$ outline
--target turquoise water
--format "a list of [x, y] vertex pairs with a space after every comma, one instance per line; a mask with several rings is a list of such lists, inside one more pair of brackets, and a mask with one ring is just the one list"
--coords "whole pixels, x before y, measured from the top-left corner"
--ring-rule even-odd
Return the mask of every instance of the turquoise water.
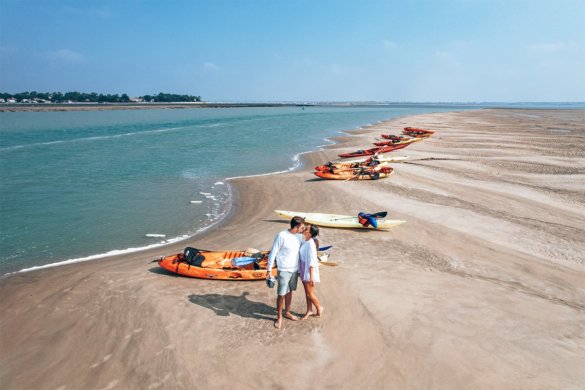
[[[225, 178], [289, 170], [294, 167], [300, 153], [316, 149], [327, 143], [326, 138], [361, 126], [404, 115], [463, 109], [459, 106], [402, 106], [398, 107], [312, 107], [256, 108], [51, 112], [0, 112], [0, 196], [0, 274], [74, 259], [81, 260], [162, 244], [193, 234], [209, 226], [222, 217], [230, 204], [230, 190]], [[166, 236], [149, 237], [153, 234]]]

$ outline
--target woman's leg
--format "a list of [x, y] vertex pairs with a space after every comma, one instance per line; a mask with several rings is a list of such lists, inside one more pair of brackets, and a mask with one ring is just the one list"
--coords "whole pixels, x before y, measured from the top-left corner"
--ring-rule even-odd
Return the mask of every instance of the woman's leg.
[[310, 298], [310, 291], [313, 287], [307, 282], [303, 281], [303, 284], [305, 292], [306, 303], [307, 307], [306, 312], [302, 319], [305, 319], [312, 315], [312, 302]]
[[307, 283], [308, 287], [309, 287], [308, 292], [308, 298], [315, 307], [317, 310], [316, 316], [321, 316], [322, 312], [322, 307], [314, 291], [314, 286], [313, 286], [309, 283]]

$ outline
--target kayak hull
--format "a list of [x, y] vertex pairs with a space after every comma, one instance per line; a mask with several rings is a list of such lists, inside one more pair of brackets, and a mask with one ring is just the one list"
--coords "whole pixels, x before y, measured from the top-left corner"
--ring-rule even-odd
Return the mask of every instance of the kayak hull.
[[[266, 260], [260, 263], [261, 269], [254, 269], [254, 264], [250, 264], [242, 267], [231, 267], [232, 259], [245, 256], [245, 251], [226, 251], [224, 252], [203, 252], [199, 253], [206, 258], [200, 266], [190, 265], [185, 262], [181, 258], [183, 254], [177, 254], [165, 257], [158, 261], [159, 266], [168, 271], [182, 276], [205, 279], [250, 281], [253, 280], [265, 280], [267, 275]], [[275, 277], [278, 271], [274, 267], [272, 273]]]
[[[391, 156], [379, 155], [375, 157], [375, 158], [382, 163], [399, 163], [403, 162], [408, 159], [408, 156]], [[363, 156], [365, 157], [348, 158], [334, 162], [335, 164], [340, 163], [348, 163], [365, 162], [371, 159], [371, 156]]]
[[405, 144], [392, 146], [385, 146], [373, 148], [365, 150], [360, 150], [355, 152], [340, 154], [337, 156], [344, 158], [349, 157], [353, 157], [370, 156], [389, 152], [407, 147], [410, 143]]
[[338, 228], [370, 229], [380, 230], [381, 229], [388, 229], [406, 222], [401, 220], [388, 220], [382, 219], [378, 220], [378, 228], [376, 229], [371, 226], [365, 227], [359, 223], [358, 218], [346, 215], [329, 214], [319, 213], [310, 213], [293, 211], [279, 210], [274, 211], [282, 218], [288, 220], [295, 216], [299, 216], [304, 218], [306, 222], [320, 226]]
[[[356, 174], [357, 170], [349, 170], [339, 171], [334, 173], [322, 171], [313, 172], [318, 177], [325, 179], [334, 180], [377, 180], [389, 177], [393, 172], [393, 168], [385, 168], [386, 172], [378, 172], [376, 171], [368, 173], [360, 174]], [[391, 170], [388, 172], [386, 171]]]
[[403, 133], [410, 136], [421, 138], [426, 138], [431, 136], [435, 132], [432, 130], [425, 129], [413, 127], [406, 127], [403, 129]]
[[372, 143], [376, 146], [394, 146], [408, 144], [421, 141], [424, 138], [409, 138], [407, 139], [403, 139], [398, 141], [392, 140], [376, 142]]
[[356, 162], [352, 163], [334, 163], [330, 165], [324, 165], [316, 166], [315, 169], [317, 171], [326, 172], [331, 171], [331, 167], [335, 173], [344, 171], [355, 172], [355, 170], [362, 168], [368, 168], [375, 167], [376, 169], [383, 168], [390, 168], [389, 162], [382, 162], [378, 165], [370, 166], [367, 162], [359, 163]]

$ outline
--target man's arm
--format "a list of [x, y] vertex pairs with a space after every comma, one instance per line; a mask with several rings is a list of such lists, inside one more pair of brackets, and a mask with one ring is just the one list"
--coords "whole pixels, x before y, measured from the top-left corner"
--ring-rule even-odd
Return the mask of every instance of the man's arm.
[[283, 240], [279, 234], [275, 238], [268, 258], [267, 269], [267, 279], [271, 273], [275, 260], [276, 256], [278, 253], [283, 244]]

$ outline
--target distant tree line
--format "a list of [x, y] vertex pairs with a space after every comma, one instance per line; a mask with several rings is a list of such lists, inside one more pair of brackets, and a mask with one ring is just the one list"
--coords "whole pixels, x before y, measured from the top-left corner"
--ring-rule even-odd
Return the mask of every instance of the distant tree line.
[[[121, 95], [115, 94], [99, 94], [95, 93], [67, 92], [66, 93], [56, 92], [49, 93], [32, 91], [33, 92], [23, 92], [14, 94], [4, 93], [0, 92], [0, 98], [5, 100], [14, 99], [18, 102], [28, 101], [60, 103], [69, 101], [74, 102], [114, 103], [126, 103], [131, 101], [129, 96], [125, 93]], [[156, 95], [148, 95], [137, 97], [146, 102], [201, 102], [201, 96], [184, 95], [164, 93], [162, 92]]]
[[157, 95], [145, 95], [140, 97], [145, 101], [164, 102], [201, 102], [201, 96], [184, 95], [164, 93], [160, 93]]

